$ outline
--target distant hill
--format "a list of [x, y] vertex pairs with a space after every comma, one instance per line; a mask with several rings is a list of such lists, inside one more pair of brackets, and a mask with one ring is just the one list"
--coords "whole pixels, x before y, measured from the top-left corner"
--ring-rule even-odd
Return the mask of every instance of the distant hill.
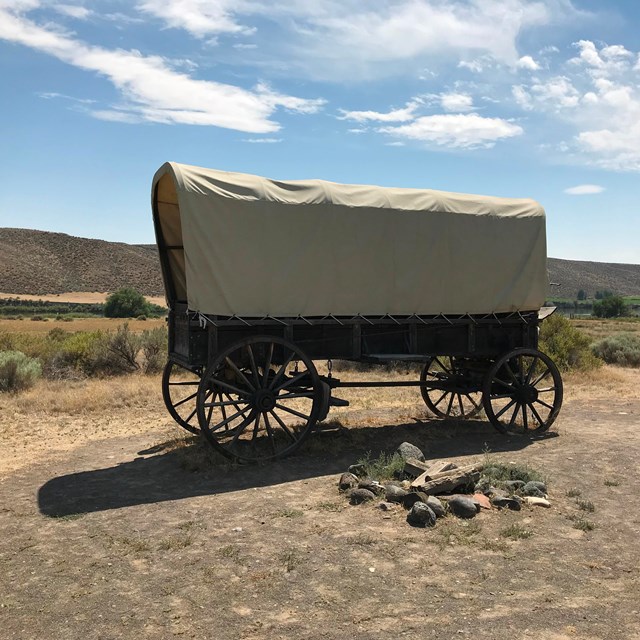
[[[13, 228], [0, 228], [0, 292], [7, 293], [40, 295], [73, 292], [111, 292], [123, 286], [131, 286], [148, 296], [160, 296], [164, 294], [156, 248], [152, 245], [134, 245], [74, 237], [65, 234]], [[640, 296], [640, 265], [630, 265], [566, 260], [549, 258], [548, 267], [551, 281], [561, 285], [550, 289], [549, 297], [574, 299], [579, 289], [584, 289], [591, 298], [597, 290], [609, 290], [617, 294]]]
[[39, 295], [83, 291], [111, 292], [123, 286], [131, 286], [148, 296], [160, 296], [164, 293], [157, 252], [154, 245], [133, 245], [81, 238], [64, 234], [23, 229], [0, 228], [0, 292]]
[[579, 290], [583, 289], [590, 298], [594, 297], [596, 291], [608, 290], [616, 294], [626, 296], [640, 296], [640, 265], [566, 260], [554, 258], [549, 258], [547, 262], [550, 282], [559, 284], [559, 286], [551, 286], [548, 296], [555, 298], [570, 298], [575, 299]]

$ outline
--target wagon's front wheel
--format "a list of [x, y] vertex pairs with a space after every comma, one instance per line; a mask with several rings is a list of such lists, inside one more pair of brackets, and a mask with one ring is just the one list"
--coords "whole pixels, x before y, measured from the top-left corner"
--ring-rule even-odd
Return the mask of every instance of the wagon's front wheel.
[[468, 419], [478, 414], [482, 408], [481, 394], [477, 391], [469, 388], [468, 381], [464, 370], [457, 366], [455, 360], [447, 356], [435, 356], [426, 363], [421, 373], [420, 381], [436, 385], [436, 387], [430, 386], [421, 386], [421, 394], [428, 409], [438, 417], [445, 419]]
[[538, 434], [547, 431], [556, 418], [561, 408], [563, 396], [563, 383], [558, 369], [549, 356], [535, 349], [520, 348], [507, 353], [496, 361], [486, 375], [483, 387], [483, 402], [486, 414], [493, 426], [502, 433]]
[[320, 380], [313, 362], [295, 345], [279, 337], [267, 336], [255, 336], [235, 343], [220, 352], [206, 370], [198, 387], [197, 410], [200, 427], [207, 440], [225, 456], [241, 461], [250, 462], [266, 461], [288, 455], [300, 446], [315, 426], [322, 408], [323, 393]]
[[170, 415], [181, 427], [194, 434], [200, 433], [198, 426], [196, 401], [198, 388], [201, 378], [200, 373], [185, 368], [172, 361], [168, 361], [164, 369], [162, 380], [162, 394], [165, 405]]

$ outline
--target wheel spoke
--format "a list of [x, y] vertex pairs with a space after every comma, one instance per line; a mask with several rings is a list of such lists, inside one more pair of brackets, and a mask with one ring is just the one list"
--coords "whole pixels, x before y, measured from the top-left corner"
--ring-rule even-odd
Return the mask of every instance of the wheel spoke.
[[520, 406], [522, 407], [523, 423], [524, 428], [525, 432], [528, 431], [528, 418], [526, 410], [526, 403], [524, 403]]
[[234, 406], [238, 407], [237, 402], [232, 400], [228, 401], [216, 402], [207, 403], [203, 403], [203, 406], [208, 408], [219, 407], [230, 406]]
[[539, 383], [551, 373], [550, 369], [547, 366], [547, 368], [532, 384], [533, 387], [536, 387], [538, 383]]
[[529, 403], [528, 405], [533, 415], [538, 422], [540, 426], [544, 426], [544, 422], [538, 413], [533, 404], [534, 403]]
[[236, 413], [230, 416], [224, 420], [216, 424], [217, 425], [213, 428], [209, 427], [210, 431], [215, 431], [226, 425], [233, 420], [241, 415], [246, 418], [243, 411], [237, 411]]
[[224, 359], [230, 367], [240, 376], [242, 380], [250, 389], [255, 391], [255, 387], [252, 385], [244, 374], [228, 356]]
[[496, 414], [495, 413], [495, 418], [498, 419], [512, 406], [516, 403], [516, 400], [512, 399], [511, 401]]
[[220, 380], [214, 377], [211, 379], [214, 385], [223, 387], [223, 388], [227, 389], [240, 396], [246, 396], [250, 395], [248, 392], [241, 389], [224, 381]]
[[534, 401], [544, 406], [550, 410], [553, 411], [553, 406], [539, 399], [537, 399]]
[[265, 387], [267, 386], [269, 372], [270, 372], [273, 354], [274, 346], [274, 342], [270, 342], [269, 348], [266, 362], [263, 374], [263, 381], [262, 386]]
[[452, 391], [451, 396], [451, 397], [449, 401], [446, 413], [447, 418], [448, 417], [450, 416], [455, 395]]
[[297, 442], [297, 439], [293, 433], [277, 414], [277, 413], [272, 410], [269, 413], [273, 416], [280, 425], [284, 432], [291, 438], [293, 442]]
[[513, 425], [515, 422], [518, 412], [520, 405], [516, 402], [516, 406], [510, 420], [508, 427], [510, 429]]
[[298, 374], [292, 378], [288, 379], [285, 383], [272, 390], [275, 392], [282, 390], [293, 384], [295, 382], [303, 378], [309, 374], [306, 371]]
[[291, 362], [295, 356], [295, 352], [292, 351], [288, 358], [285, 361], [276, 374], [276, 375], [269, 386], [269, 389], [273, 390], [274, 387], [286, 370], [286, 368]]
[[196, 413], [197, 411], [197, 406], [189, 415], [188, 417], [183, 420], [187, 423], [191, 422], [190, 421]]
[[458, 399], [458, 403], [460, 408], [460, 414], [463, 418], [466, 415], [464, 409], [462, 399], [462, 395], [460, 394], [456, 394]]
[[231, 442], [228, 448], [233, 448], [237, 442], [240, 435], [245, 431], [246, 427], [250, 424], [251, 420], [251, 415], [246, 419], [236, 428], [236, 433], [235, 433]]
[[556, 387], [554, 386], [555, 387], [550, 387], [538, 389], [537, 390], [538, 393], [544, 393], [549, 392], [556, 391]]
[[474, 406], [476, 410], [478, 410], [480, 409], [480, 405], [476, 403], [474, 399], [472, 398], [470, 394], [464, 394], [470, 401]]
[[274, 434], [271, 427], [268, 417], [267, 413], [263, 413], [264, 418], [265, 426], [273, 453], [276, 454], [276, 448]]
[[255, 442], [259, 428], [260, 420], [262, 413], [258, 412], [254, 423], [254, 426], [251, 439], [252, 446], [255, 451]]
[[509, 362], [505, 362], [504, 366], [506, 370], [515, 383], [519, 386], [520, 382], [515, 375], [512, 370], [510, 366]]
[[438, 400], [439, 401], [435, 402], [433, 406], [436, 407], [440, 404], [440, 402], [446, 397], [449, 392], [447, 391], [446, 390]]
[[251, 366], [252, 371], [255, 381], [255, 387], [257, 390], [260, 386], [260, 381], [258, 375], [257, 368], [253, 351], [251, 345], [247, 345]]
[[442, 371], [450, 375], [452, 375], [452, 372], [448, 369], [444, 365], [438, 357], [437, 358], [436, 356], [435, 361], [441, 367]]
[[511, 390], [513, 390], [513, 385], [502, 380], [498, 378], [494, 378], [494, 382], [498, 383]]
[[525, 380], [525, 384], [529, 384], [531, 380], [532, 375], [533, 375], [536, 363], [539, 359], [538, 356], [534, 356], [533, 358], [530, 366]]
[[199, 380], [197, 381], [189, 381], [173, 382], [169, 382], [168, 385], [171, 386], [198, 386], [200, 382]]
[[287, 412], [300, 418], [305, 420], [309, 420], [310, 416], [311, 415], [306, 415], [293, 409], [287, 407], [278, 403], [276, 403], [276, 407]]
[[177, 402], [173, 405], [174, 407], [175, 408], [179, 406], [196, 397], [197, 396], [197, 392], [196, 392]]

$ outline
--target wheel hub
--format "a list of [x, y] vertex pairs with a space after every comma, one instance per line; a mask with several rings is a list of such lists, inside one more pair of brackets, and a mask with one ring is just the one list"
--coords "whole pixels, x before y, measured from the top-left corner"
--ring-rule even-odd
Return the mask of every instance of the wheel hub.
[[538, 392], [536, 388], [532, 385], [523, 385], [516, 391], [516, 398], [520, 404], [531, 404], [538, 399]]
[[259, 389], [255, 394], [253, 400], [253, 405], [256, 410], [263, 412], [267, 412], [274, 409], [276, 404], [276, 396], [274, 392], [268, 389]]

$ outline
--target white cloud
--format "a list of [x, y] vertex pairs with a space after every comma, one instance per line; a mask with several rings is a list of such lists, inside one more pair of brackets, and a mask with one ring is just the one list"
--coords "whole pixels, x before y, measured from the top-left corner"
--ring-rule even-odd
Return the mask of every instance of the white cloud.
[[250, 138], [242, 140], [245, 142], [255, 144], [273, 144], [282, 142], [282, 138]]
[[96, 102], [96, 101], [92, 99], [78, 98], [64, 94], [56, 92], [38, 92], [38, 97], [45, 99], [62, 99], [83, 104], [92, 104]]
[[61, 14], [80, 20], [84, 20], [90, 17], [93, 12], [85, 7], [80, 5], [59, 4], [53, 6], [54, 10]]
[[196, 37], [201, 37], [224, 33], [247, 34], [255, 33], [255, 29], [241, 24], [234, 17], [234, 7], [240, 8], [243, 3], [232, 0], [146, 0], [138, 4], [139, 10], [163, 20], [168, 27], [185, 29]]
[[516, 63], [516, 67], [523, 69], [534, 71], [540, 70], [541, 68], [538, 62], [535, 61], [531, 56], [527, 55], [520, 58]]
[[[167, 60], [159, 56], [145, 56], [136, 50], [108, 49], [87, 44], [51, 26], [42, 27], [19, 14], [0, 5], [0, 39], [20, 44], [48, 54], [68, 64], [106, 77], [119, 90], [124, 103], [113, 109], [96, 111], [92, 114], [98, 118], [129, 122], [144, 121], [171, 124], [186, 124], [215, 126], [255, 133], [266, 133], [278, 131], [281, 126], [270, 118], [279, 107], [302, 113], [314, 113], [325, 101], [304, 99], [280, 94], [261, 84], [252, 92], [233, 85], [197, 79], [172, 68]], [[21, 7], [34, 8], [35, 3], [22, 0]]]
[[[579, 15], [569, 0], [392, 0], [364, 3], [359, 0], [215, 0], [138, 0], [137, 6], [140, 10], [161, 20], [169, 27], [184, 29], [199, 38], [224, 34], [241, 35], [254, 32], [252, 25], [258, 20], [271, 22], [268, 38], [260, 42], [261, 51], [287, 51], [289, 66], [325, 79], [359, 79], [410, 70], [406, 61], [424, 62], [428, 60], [438, 62], [446, 58], [465, 60], [460, 64], [478, 72], [486, 64], [478, 62], [484, 57], [514, 66], [520, 58], [516, 43], [524, 31]], [[284, 26], [290, 27], [285, 35], [272, 36]]]
[[497, 140], [520, 135], [524, 132], [521, 127], [501, 118], [488, 118], [474, 114], [449, 114], [426, 116], [419, 117], [409, 124], [380, 128], [381, 132], [395, 136], [454, 148], [466, 148], [489, 147], [493, 146]]
[[440, 95], [441, 104], [443, 109], [448, 112], [467, 112], [473, 110], [473, 99], [469, 94], [455, 93], [444, 93]]
[[529, 111], [533, 109], [533, 102], [532, 97], [525, 87], [521, 85], [516, 85], [512, 87], [512, 94], [517, 104], [524, 109]]
[[564, 193], [571, 195], [586, 195], [597, 194], [602, 193], [605, 189], [604, 187], [597, 185], [589, 184], [585, 184], [565, 189]]
[[405, 107], [392, 110], [388, 112], [379, 112], [370, 110], [362, 111], [348, 111], [340, 108], [341, 115], [337, 119], [346, 120], [352, 120], [358, 122], [378, 121], [379, 122], [403, 122], [411, 120], [415, 117], [415, 112], [420, 104], [417, 98], [406, 103]]

